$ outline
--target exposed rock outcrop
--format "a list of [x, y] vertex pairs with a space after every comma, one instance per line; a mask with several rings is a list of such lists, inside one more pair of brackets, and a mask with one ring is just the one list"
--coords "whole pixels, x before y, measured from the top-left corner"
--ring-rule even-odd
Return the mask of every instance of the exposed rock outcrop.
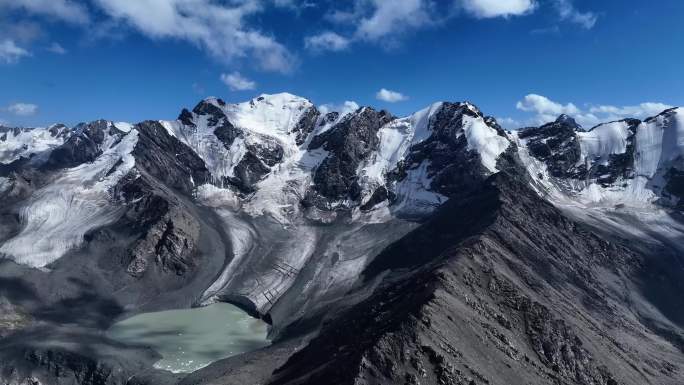
[[367, 159], [370, 154], [377, 149], [379, 143], [377, 133], [381, 127], [395, 118], [386, 111], [377, 111], [368, 107], [364, 107], [355, 114], [351, 115], [327, 131], [313, 138], [309, 145], [309, 150], [322, 148], [331, 154], [318, 166], [313, 177], [314, 185], [313, 190], [307, 200], [325, 207], [317, 196], [334, 200], [342, 200], [346, 199], [357, 200], [361, 191], [358, 182], [357, 169], [363, 160]]

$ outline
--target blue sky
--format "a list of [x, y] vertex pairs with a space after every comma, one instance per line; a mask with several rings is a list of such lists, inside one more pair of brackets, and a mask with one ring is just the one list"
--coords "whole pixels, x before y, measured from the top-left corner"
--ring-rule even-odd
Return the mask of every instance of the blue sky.
[[171, 119], [206, 96], [217, 96], [231, 102], [245, 101], [261, 93], [289, 92], [309, 98], [316, 104], [339, 104], [348, 100], [389, 110], [398, 115], [408, 114], [438, 100], [469, 100], [510, 128], [544, 122], [563, 112], [574, 116], [586, 126], [627, 116], [646, 117], [672, 105], [684, 105], [684, 75], [681, 70], [684, 51], [684, 1], [588, 0], [227, 0], [0, 0], [0, 121], [12, 125], [43, 125], [55, 122], [71, 124], [100, 118], [134, 122], [146, 119]]

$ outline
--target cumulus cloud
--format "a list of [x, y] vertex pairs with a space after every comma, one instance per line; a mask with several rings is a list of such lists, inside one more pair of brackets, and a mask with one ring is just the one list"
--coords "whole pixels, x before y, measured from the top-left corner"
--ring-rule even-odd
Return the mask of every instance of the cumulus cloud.
[[533, 0], [461, 0], [462, 6], [466, 11], [476, 17], [481, 18], [505, 17], [525, 15], [534, 11], [538, 4]]
[[6, 110], [10, 113], [15, 115], [24, 117], [27, 116], [31, 116], [35, 115], [38, 111], [38, 106], [34, 104], [28, 103], [15, 103], [7, 106]]
[[554, 4], [562, 20], [566, 20], [579, 25], [586, 29], [589, 29], [593, 28], [597, 21], [598, 17], [594, 12], [579, 12], [574, 6], [571, 0], [554, 0]]
[[529, 94], [516, 104], [516, 108], [522, 111], [534, 113], [532, 116], [523, 121], [506, 118], [501, 119], [501, 124], [509, 128], [515, 128], [523, 126], [539, 125], [553, 121], [561, 114], [565, 114], [571, 116], [581, 125], [586, 128], [590, 128], [600, 123], [630, 118], [644, 119], [656, 115], [672, 106], [663, 103], [653, 102], [645, 102], [637, 105], [625, 106], [603, 105], [588, 105], [584, 108], [579, 108], [573, 103], [563, 104], [537, 94]]
[[226, 3], [213, 0], [169, 0], [165, 1], [153, 0], [93, 0], [110, 17], [124, 22], [150, 38], [174, 38], [188, 41], [205, 49], [216, 58], [228, 62], [247, 57], [256, 59], [257, 65], [263, 70], [287, 73], [291, 71], [296, 63], [296, 57], [286, 48], [272, 37], [258, 30], [247, 26], [246, 18], [263, 11], [263, 3], [258, 0], [245, 0]]
[[256, 88], [256, 83], [253, 81], [248, 79], [243, 76], [238, 72], [234, 72], [229, 74], [221, 74], [220, 78], [222, 82], [228, 86], [232, 91], [237, 91], [252, 90]]
[[86, 7], [78, 2], [67, 0], [0, 0], [0, 9], [21, 10], [25, 11], [29, 13], [54, 18], [73, 23], [81, 24], [85, 24], [89, 22], [90, 18]]
[[0, 62], [3, 62], [7, 64], [15, 63], [21, 58], [26, 56], [30, 56], [30, 53], [25, 49], [16, 45], [14, 41], [10, 39], [0, 40]]
[[532, 13], [537, 7], [537, 0], [453, 0], [449, 1], [421, 0], [357, 0], [345, 3], [346, 7], [333, 9], [326, 13], [325, 19], [335, 25], [352, 26], [352, 31], [346, 34], [344, 46], [355, 41], [362, 41], [379, 43], [387, 47], [392, 47], [398, 44], [402, 35], [417, 30], [438, 26], [458, 14], [455, 10], [464, 10], [464, 14], [478, 18], [487, 18], [520, 16]]
[[29, 44], [43, 36], [44, 32], [39, 23], [31, 21], [24, 21], [26, 20], [17, 21], [3, 20], [1, 6], [0, 9], [0, 37], [13, 40], [17, 44], [22, 45]]
[[[267, 7], [295, 8], [300, 9], [311, 4], [288, 0], [134, 0], [93, 0], [89, 2], [73, 0], [0, 0], [0, 15], [6, 11], [14, 11], [83, 26], [88, 29], [90, 36], [106, 37], [120, 35], [123, 26], [127, 26], [152, 39], [172, 39], [183, 40], [202, 48], [215, 58], [227, 63], [243, 59], [252, 60], [262, 70], [288, 73], [297, 65], [297, 58], [283, 45], [272, 36], [251, 25], [248, 19], [261, 12]], [[2, 24], [18, 24], [15, 20], [0, 20], [0, 34], [5, 28]]]
[[346, 101], [341, 104], [332, 104], [332, 103], [320, 105], [318, 108], [322, 115], [329, 113], [334, 111], [344, 115], [345, 114], [353, 112], [360, 108], [359, 104], [353, 101]]
[[[346, 30], [352, 29], [343, 36], [336, 33], [335, 41], [331, 40], [332, 35], [327, 35], [327, 42], [334, 42], [339, 43], [336, 47], [344, 47], [337, 50], [345, 49], [355, 41], [362, 41], [379, 43], [386, 47], [392, 47], [397, 45], [399, 36], [413, 30], [416, 30], [437, 24], [436, 20], [441, 19], [434, 12], [434, 2], [430, 0], [356, 0], [352, 2], [343, 3], [347, 8], [335, 8], [328, 11], [325, 16], [326, 20], [336, 25], [344, 25]], [[325, 41], [320, 41], [321, 47]], [[327, 32], [323, 32], [320, 37]]]
[[324, 51], [342, 51], [347, 49], [350, 44], [350, 40], [334, 32], [327, 31], [317, 35], [311, 36], [305, 38], [305, 47], [310, 50], [319, 52]]
[[513, 129], [522, 127], [524, 124], [517, 120], [509, 117], [497, 117], [496, 120], [502, 127], [509, 129]]
[[429, 2], [422, 0], [406, 0], [398, 2], [393, 0], [373, 0], [372, 5], [374, 9], [370, 16], [362, 18], [359, 23], [357, 28], [356, 35], [362, 39], [371, 40], [375, 40], [410, 29], [424, 26], [431, 23], [432, 19], [429, 12]]
[[63, 55], [67, 53], [67, 50], [57, 42], [53, 42], [47, 49], [47, 51], [60, 55]]
[[563, 104], [555, 102], [544, 96], [536, 94], [528, 94], [522, 100], [517, 102], [516, 107], [517, 109], [528, 112], [534, 112], [539, 115], [546, 115], [557, 116], [561, 114], [566, 114], [571, 115], [579, 113], [579, 110], [573, 103]]
[[408, 100], [408, 97], [399, 92], [388, 90], [383, 88], [376, 93], [376, 99], [387, 102], [392, 103]]
[[646, 102], [633, 106], [615, 106], [607, 105], [591, 106], [589, 109], [589, 113], [602, 116], [612, 117], [618, 119], [629, 117], [637, 118], [641, 119], [657, 115], [658, 114], [665, 110], [674, 107], [667, 104], [655, 102]]

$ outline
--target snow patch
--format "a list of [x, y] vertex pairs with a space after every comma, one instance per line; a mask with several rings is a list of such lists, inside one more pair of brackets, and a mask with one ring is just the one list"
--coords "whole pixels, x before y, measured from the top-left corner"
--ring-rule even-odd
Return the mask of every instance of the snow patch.
[[483, 166], [493, 174], [499, 171], [496, 167], [498, 157], [507, 149], [510, 144], [508, 139], [499, 135], [496, 130], [488, 126], [481, 117], [474, 118], [467, 115], [462, 115], [463, 125], [463, 130], [466, 136], [468, 145], [467, 149], [477, 152], [480, 156]]
[[610, 155], [625, 153], [627, 145], [627, 140], [631, 134], [628, 123], [623, 121], [617, 121], [600, 125], [587, 132], [577, 132], [578, 137], [581, 149], [581, 156], [576, 166], [586, 164], [589, 169], [592, 163], [597, 162], [603, 165], [608, 165]]
[[123, 122], [117, 122], [113, 123], [114, 127], [123, 132], [126, 133], [130, 132], [133, 128], [133, 126], [131, 123]]
[[438, 193], [430, 191], [432, 179], [428, 176], [428, 166], [429, 162], [425, 160], [418, 167], [407, 170], [407, 176], [395, 185], [395, 190], [397, 197], [395, 204], [391, 208], [392, 212], [401, 214], [408, 217], [421, 217], [432, 212], [439, 206], [448, 200], [448, 197]]
[[[346, 101], [341, 105], [325, 104], [318, 107], [320, 114], [318, 121], [316, 124], [316, 128], [311, 136], [313, 137], [322, 134], [341, 122], [348, 115], [357, 111], [360, 107], [356, 102], [350, 101]], [[339, 113], [336, 119], [329, 121], [325, 121], [326, 115], [333, 112]]]
[[290, 134], [291, 130], [301, 119], [304, 113], [309, 108], [314, 106], [308, 100], [288, 93], [282, 93], [271, 95], [263, 94], [256, 98], [248, 102], [227, 105], [222, 108], [231, 123], [237, 127], [245, 129], [251, 132], [277, 138], [286, 143], [291, 141], [294, 142], [294, 138]]

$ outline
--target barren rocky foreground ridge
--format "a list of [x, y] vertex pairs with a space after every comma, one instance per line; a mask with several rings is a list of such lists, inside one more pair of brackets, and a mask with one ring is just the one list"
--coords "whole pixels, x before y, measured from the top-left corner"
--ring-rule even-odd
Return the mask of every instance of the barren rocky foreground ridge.
[[[684, 384], [684, 219], [684, 111], [677, 107], [645, 120], [627, 119], [583, 129], [568, 115], [542, 126], [508, 131], [469, 102], [439, 102], [404, 118], [370, 108], [348, 105], [343, 111], [328, 111], [303, 98], [286, 93], [260, 96], [239, 105], [208, 97], [173, 121], [118, 122], [96, 121], [71, 127], [21, 128], [0, 127], [0, 383], [58, 385], [123, 384]], [[191, 374], [171, 373], [153, 368], [158, 352], [113, 341], [103, 334], [114, 322], [144, 312], [206, 305], [227, 301], [270, 323], [271, 346], [216, 362]]]

